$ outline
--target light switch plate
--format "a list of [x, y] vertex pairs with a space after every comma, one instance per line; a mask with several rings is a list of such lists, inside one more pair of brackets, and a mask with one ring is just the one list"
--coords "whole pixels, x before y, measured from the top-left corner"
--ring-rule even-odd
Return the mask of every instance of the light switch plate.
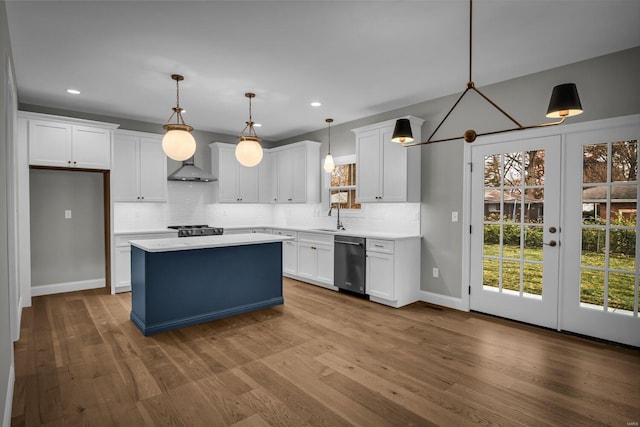
[[453, 211], [451, 214], [451, 222], [458, 222], [458, 213], [457, 211]]
[[432, 274], [434, 278], [438, 278], [439, 276], [439, 269], [436, 267], [432, 269]]
[[72, 211], [70, 210], [65, 210], [64, 213], [64, 218], [67, 219], [71, 219], [72, 217]]

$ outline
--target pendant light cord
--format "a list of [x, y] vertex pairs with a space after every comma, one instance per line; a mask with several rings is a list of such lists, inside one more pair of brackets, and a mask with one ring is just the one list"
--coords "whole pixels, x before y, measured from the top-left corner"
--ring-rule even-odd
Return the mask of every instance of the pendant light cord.
[[469, 78], [468, 82], [472, 82], [472, 6], [473, 0], [470, 0], [469, 15]]

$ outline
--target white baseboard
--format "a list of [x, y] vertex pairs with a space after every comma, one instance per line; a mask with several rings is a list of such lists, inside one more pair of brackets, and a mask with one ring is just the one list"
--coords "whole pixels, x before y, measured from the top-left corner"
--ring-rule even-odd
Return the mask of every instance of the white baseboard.
[[8, 381], [7, 385], [5, 406], [4, 410], [2, 426], [5, 427], [10, 427], [11, 421], [12, 407], [14, 386], [15, 380], [15, 370], [13, 360], [10, 366], [10, 368]]
[[453, 297], [420, 290], [420, 300], [429, 303], [450, 308], [462, 311], [470, 311], [462, 298]]
[[112, 288], [114, 294], [117, 293], [127, 292], [131, 291], [131, 285], [124, 285], [120, 286], [116, 286]]
[[106, 286], [105, 278], [100, 278], [98, 279], [94, 279], [81, 281], [61, 283], [44, 285], [34, 286], [31, 289], [32, 296], [37, 296], [84, 290], [100, 288]]

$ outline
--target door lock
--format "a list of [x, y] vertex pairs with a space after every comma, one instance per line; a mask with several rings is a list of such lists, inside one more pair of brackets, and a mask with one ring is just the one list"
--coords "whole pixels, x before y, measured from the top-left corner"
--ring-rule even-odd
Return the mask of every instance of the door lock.
[[555, 233], [557, 232], [557, 228], [552, 226], [553, 227], [549, 227], [548, 231], [551, 233]]

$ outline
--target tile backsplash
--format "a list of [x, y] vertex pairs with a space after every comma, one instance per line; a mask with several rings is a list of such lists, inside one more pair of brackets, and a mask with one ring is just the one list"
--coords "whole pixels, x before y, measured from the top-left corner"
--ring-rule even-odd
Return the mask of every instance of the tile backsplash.
[[[168, 186], [168, 201], [164, 203], [114, 202], [114, 231], [162, 229], [169, 225], [203, 224], [226, 227], [271, 225], [285, 227], [335, 228], [337, 218], [335, 208], [328, 217], [329, 206], [319, 203], [280, 205], [215, 203], [214, 198], [217, 183], [190, 183], [169, 181]], [[420, 203], [372, 203], [363, 205], [360, 213], [341, 211], [341, 220], [347, 230], [420, 234]]]

